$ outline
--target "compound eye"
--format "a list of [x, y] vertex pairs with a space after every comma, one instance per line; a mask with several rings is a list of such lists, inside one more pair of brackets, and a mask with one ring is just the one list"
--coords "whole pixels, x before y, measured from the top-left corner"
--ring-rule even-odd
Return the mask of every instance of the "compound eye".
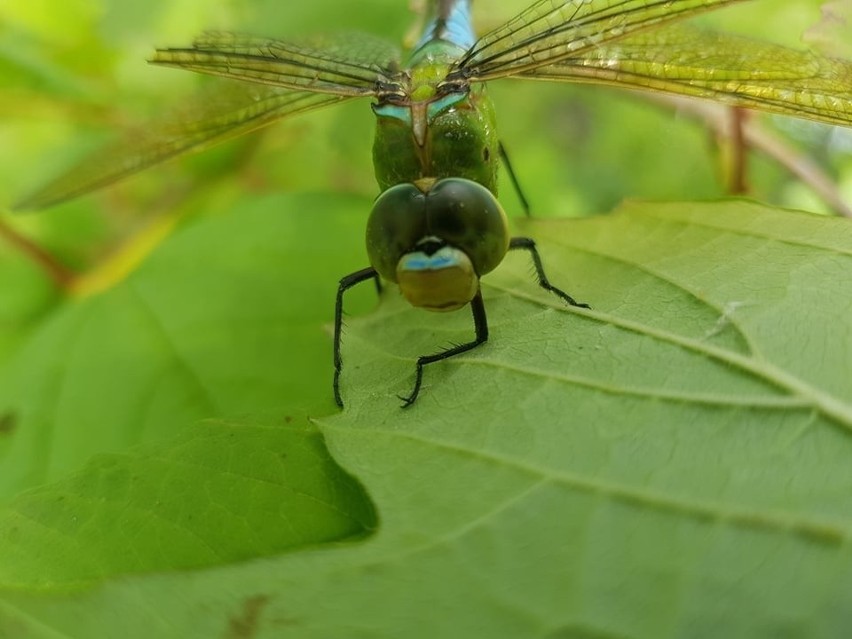
[[500, 263], [509, 247], [508, 225], [505, 214], [493, 194], [479, 183], [463, 178], [422, 178], [413, 183], [398, 184], [386, 190], [376, 199], [367, 226], [367, 249], [371, 264], [383, 278], [398, 283], [404, 296], [415, 306], [437, 311], [455, 310], [468, 303], [478, 291], [480, 276], [491, 271]]
[[426, 212], [429, 234], [440, 238], [449, 245], [456, 247], [468, 256], [478, 276], [492, 271], [502, 260], [508, 250], [509, 240], [508, 224], [504, 211], [494, 196], [488, 189], [476, 182], [462, 178], [447, 178], [436, 182], [426, 194]]
[[420, 239], [427, 235], [426, 218], [426, 196], [415, 184], [403, 183], [392, 187], [381, 193], [375, 201], [367, 226], [366, 237], [367, 251], [371, 264], [382, 277], [393, 282], [397, 281], [397, 265], [402, 256], [411, 250]]

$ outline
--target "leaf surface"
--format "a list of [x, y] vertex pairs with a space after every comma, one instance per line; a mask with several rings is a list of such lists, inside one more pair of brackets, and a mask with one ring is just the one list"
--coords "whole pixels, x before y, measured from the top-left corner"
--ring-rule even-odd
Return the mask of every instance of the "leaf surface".
[[[852, 506], [851, 310], [852, 227], [844, 220], [773, 210], [746, 202], [631, 204], [615, 215], [579, 221], [530, 222], [519, 229], [538, 238], [550, 279], [593, 309], [569, 309], [536, 287], [525, 255], [513, 255], [485, 281], [491, 335], [489, 343], [469, 354], [427, 367], [422, 397], [405, 411], [394, 395], [408, 391], [415, 357], [471, 336], [468, 313], [434, 315], [408, 308], [389, 289], [378, 312], [348, 322], [344, 345], [344, 413], [316, 420], [334, 459], [363, 485], [378, 514], [376, 533], [355, 543], [322, 545], [301, 551], [260, 553], [252, 562], [226, 560], [197, 571], [179, 565], [155, 573], [107, 577], [83, 590], [3, 584], [0, 632], [24, 629], [31, 637], [207, 637], [211, 636], [390, 637], [715, 637], [840, 636], [852, 621], [852, 560], [849, 543]], [[73, 480], [65, 479], [44, 490], [60, 492]], [[225, 365], [211, 356], [210, 369]]]

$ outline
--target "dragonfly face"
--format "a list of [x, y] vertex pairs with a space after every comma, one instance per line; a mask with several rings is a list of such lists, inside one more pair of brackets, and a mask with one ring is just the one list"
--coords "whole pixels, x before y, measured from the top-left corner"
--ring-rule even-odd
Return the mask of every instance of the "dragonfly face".
[[[383, 278], [397, 283], [411, 305], [435, 311], [453, 311], [470, 302], [479, 290], [479, 277], [495, 268], [508, 250], [509, 238], [505, 214], [496, 199], [499, 146], [493, 106], [483, 85], [472, 88], [468, 81], [445, 82], [454, 64], [465, 52], [462, 42], [468, 45], [474, 41], [468, 24], [458, 24], [455, 33], [443, 33], [437, 23], [431, 27], [432, 33], [412, 52], [406, 71], [399, 74], [395, 87], [372, 106], [377, 119], [373, 155], [376, 178], [382, 192], [375, 203], [367, 228], [367, 248], [371, 264]], [[454, 3], [456, 9], [468, 6], [465, 2]]]
[[479, 277], [493, 270], [502, 260], [509, 247], [509, 234], [505, 213], [492, 193], [479, 183], [464, 178], [428, 179], [392, 186], [376, 199], [367, 227], [367, 249], [372, 267], [385, 279], [399, 284], [402, 293], [412, 305], [436, 311], [456, 310], [471, 301], [479, 290]]

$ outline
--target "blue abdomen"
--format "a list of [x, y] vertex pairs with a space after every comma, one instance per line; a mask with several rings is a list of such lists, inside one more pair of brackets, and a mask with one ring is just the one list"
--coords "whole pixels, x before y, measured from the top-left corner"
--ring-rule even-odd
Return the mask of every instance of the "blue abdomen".
[[471, 25], [471, 0], [433, 0], [432, 5], [433, 16], [425, 28], [423, 36], [414, 49], [419, 49], [425, 44], [434, 40], [444, 40], [466, 50], [473, 46], [476, 39]]

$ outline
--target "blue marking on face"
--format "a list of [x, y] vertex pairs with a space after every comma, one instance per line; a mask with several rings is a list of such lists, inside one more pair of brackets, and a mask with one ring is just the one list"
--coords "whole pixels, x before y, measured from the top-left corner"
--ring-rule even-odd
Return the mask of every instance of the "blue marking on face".
[[427, 117], [430, 121], [443, 112], [467, 97], [467, 93], [450, 93], [430, 103], [427, 108]]
[[[412, 121], [410, 107], [392, 104], [380, 104], [378, 105], [373, 105], [373, 111], [378, 116], [396, 119], [410, 126]], [[450, 93], [428, 104], [427, 109], [427, 119], [432, 120], [439, 115], [467, 97], [467, 93]]]
[[411, 112], [409, 107], [391, 104], [381, 104], [379, 105], [373, 105], [373, 111], [377, 116], [390, 117], [401, 121], [406, 124], [411, 125]]
[[458, 266], [458, 260], [450, 255], [440, 254], [440, 252], [430, 256], [420, 253], [404, 255], [402, 269], [413, 271], [420, 271], [437, 270], [450, 267]]

